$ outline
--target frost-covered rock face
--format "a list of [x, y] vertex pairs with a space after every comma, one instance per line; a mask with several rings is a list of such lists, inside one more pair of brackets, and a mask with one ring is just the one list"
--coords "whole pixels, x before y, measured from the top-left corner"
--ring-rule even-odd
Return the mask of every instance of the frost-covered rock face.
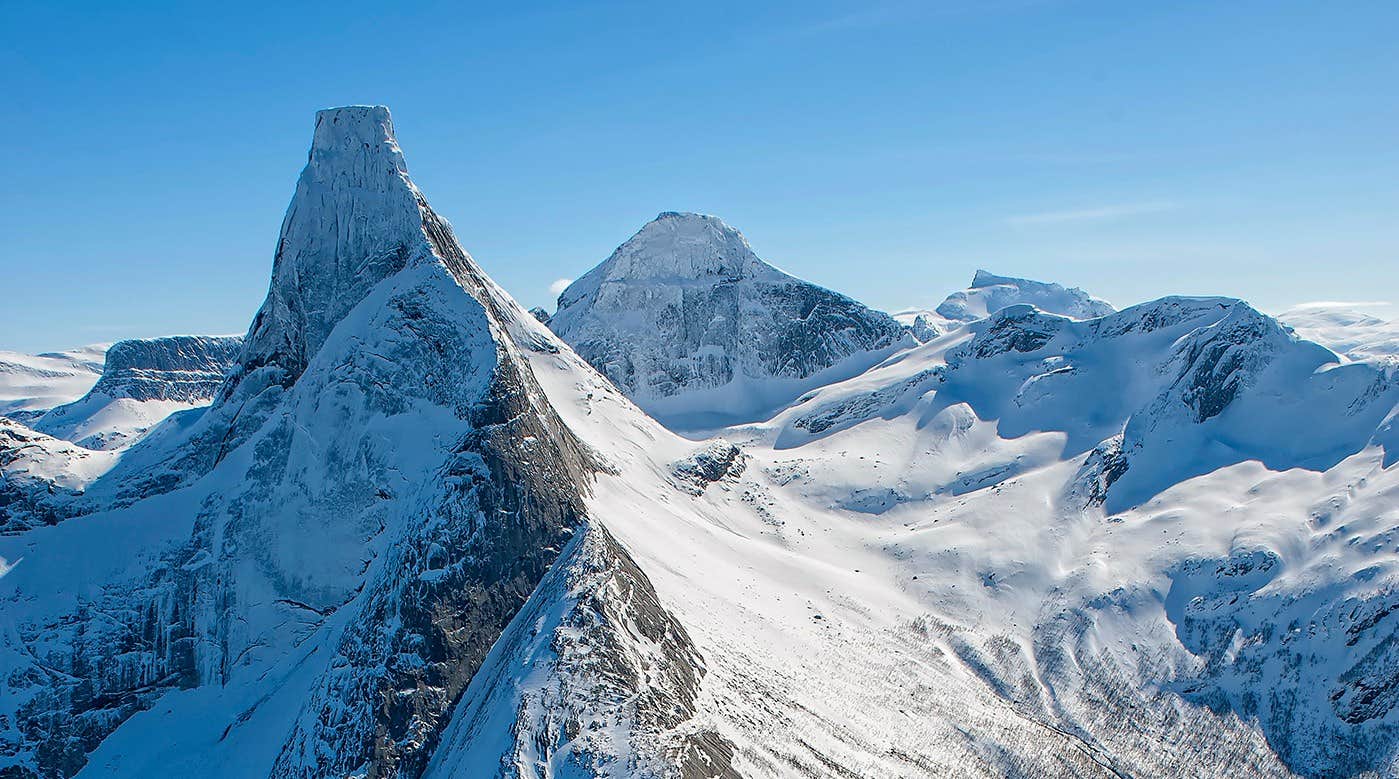
[[611, 257], [567, 287], [548, 326], [643, 409], [663, 422], [680, 428], [755, 418], [780, 406], [813, 385], [814, 376], [824, 382], [852, 374], [876, 362], [904, 340], [904, 329], [888, 315], [872, 310], [844, 296], [787, 275], [759, 259], [739, 232], [712, 216], [669, 212], [661, 214], [615, 251]]
[[164, 338], [122, 341], [113, 345], [106, 353], [102, 377], [91, 391], [113, 398], [128, 398], [139, 401], [158, 400], [173, 400], [196, 402], [209, 401], [242, 347], [242, 336], [173, 336]]
[[309, 160], [297, 184], [296, 193], [284, 219], [267, 298], [252, 323], [240, 362], [244, 373], [267, 365], [281, 369], [275, 380], [286, 385], [296, 380], [337, 323], [377, 284], [401, 270], [425, 249], [420, 208], [426, 203], [408, 178], [406, 164], [396, 141], [387, 109], [365, 105], [318, 113]]
[[36, 430], [77, 443], [86, 448], [103, 450], [129, 446], [170, 414], [206, 405], [211, 402], [240, 352], [243, 337], [175, 336], [166, 338], [120, 341], [107, 350], [102, 376], [87, 394], [75, 402], [54, 408], [32, 423]]

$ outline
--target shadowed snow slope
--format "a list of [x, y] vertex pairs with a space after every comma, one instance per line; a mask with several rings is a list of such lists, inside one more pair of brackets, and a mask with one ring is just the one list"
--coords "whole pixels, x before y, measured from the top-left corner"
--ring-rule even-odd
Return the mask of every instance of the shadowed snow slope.
[[759, 259], [739, 232], [713, 216], [668, 212], [651, 221], [602, 263], [571, 284], [561, 295], [549, 326], [644, 410], [673, 428], [692, 429], [763, 418], [809, 388], [858, 373], [904, 342], [904, 330], [892, 318], [838, 294], [789, 276]]

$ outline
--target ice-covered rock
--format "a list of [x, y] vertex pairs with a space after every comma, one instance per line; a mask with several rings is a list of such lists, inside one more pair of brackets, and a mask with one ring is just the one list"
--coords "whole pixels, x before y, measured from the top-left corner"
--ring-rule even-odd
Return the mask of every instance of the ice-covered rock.
[[638, 405], [663, 422], [682, 429], [762, 417], [814, 386], [858, 373], [906, 342], [905, 330], [890, 317], [839, 294], [785, 274], [757, 257], [739, 232], [714, 216], [666, 211], [645, 226], [602, 263], [575, 281], [561, 295], [549, 326]]

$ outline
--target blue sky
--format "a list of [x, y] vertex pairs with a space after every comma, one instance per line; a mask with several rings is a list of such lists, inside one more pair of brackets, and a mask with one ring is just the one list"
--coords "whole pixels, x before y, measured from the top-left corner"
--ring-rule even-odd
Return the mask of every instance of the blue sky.
[[309, 143], [315, 109], [352, 102], [388, 104], [415, 180], [487, 271], [526, 305], [551, 304], [550, 282], [585, 272], [660, 210], [716, 213], [745, 233], [761, 257], [799, 275], [886, 309], [932, 303], [967, 283], [976, 268], [1076, 284], [1121, 305], [1172, 293], [1237, 295], [1273, 311], [1308, 300], [1389, 301], [1399, 284], [1399, 2], [960, 2], [919, 3], [608, 3], [512, 4], [240, 3], [191, 11], [174, 4], [1, 3], [0, 70], [10, 151], [0, 185], [0, 349], [42, 350], [112, 339], [186, 332], [243, 332], [265, 293], [277, 231]]

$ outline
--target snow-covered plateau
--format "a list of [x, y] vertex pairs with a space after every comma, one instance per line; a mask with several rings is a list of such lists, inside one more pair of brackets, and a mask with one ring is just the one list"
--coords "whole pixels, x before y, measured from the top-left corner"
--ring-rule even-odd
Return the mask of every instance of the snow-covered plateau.
[[1118, 311], [1081, 290], [978, 272], [971, 288], [900, 321], [762, 263], [738, 233], [714, 217], [666, 212], [562, 293], [557, 313], [527, 312], [487, 277], [410, 179], [386, 108], [354, 106], [319, 112], [310, 154], [283, 224], [267, 296], [242, 342], [185, 341], [154, 383], [65, 385], [47, 409], [86, 397], [176, 400], [186, 405], [115, 446], [32, 416], [0, 420], [0, 777], [681, 777], [1390, 777], [1399, 773], [1399, 367], [1380, 352], [1379, 323], [1350, 335], [1342, 318], [1279, 321], [1234, 298], [1167, 297]]

